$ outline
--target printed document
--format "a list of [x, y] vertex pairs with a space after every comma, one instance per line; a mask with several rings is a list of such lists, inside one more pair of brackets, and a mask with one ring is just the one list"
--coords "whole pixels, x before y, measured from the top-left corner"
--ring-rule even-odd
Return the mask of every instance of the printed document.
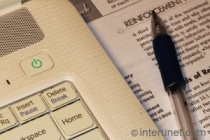
[[[153, 50], [151, 31], [151, 11], [153, 10], [161, 17], [164, 22], [169, 34], [174, 41], [180, 66], [182, 70], [186, 84], [186, 89], [191, 108], [195, 118], [203, 140], [210, 140], [210, 0], [159, 0], [157, 1], [151, 0], [83, 0], [80, 2], [74, 2], [77, 0], [71, 0], [72, 2], [81, 14], [88, 25], [125, 79], [139, 100], [167, 140], [178, 140], [181, 134], [177, 132], [178, 128], [175, 122], [174, 115], [169, 100], [168, 96], [164, 89], [158, 66]], [[138, 128], [132, 128], [141, 131], [141, 126]]]

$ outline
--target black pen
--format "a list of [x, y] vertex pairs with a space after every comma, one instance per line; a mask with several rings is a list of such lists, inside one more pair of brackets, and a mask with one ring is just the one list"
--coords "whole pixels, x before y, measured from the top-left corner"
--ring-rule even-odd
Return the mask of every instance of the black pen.
[[185, 89], [185, 84], [182, 72], [177, 57], [177, 55], [174, 44], [171, 38], [168, 34], [166, 29], [161, 19], [157, 16], [155, 12], [153, 10], [152, 17], [152, 27], [153, 43], [153, 47], [154, 51], [159, 67], [164, 87], [168, 94], [175, 117], [176, 123], [180, 130], [181, 130], [181, 134], [182, 139], [187, 140], [200, 140], [199, 130], [198, 129], [191, 110]]

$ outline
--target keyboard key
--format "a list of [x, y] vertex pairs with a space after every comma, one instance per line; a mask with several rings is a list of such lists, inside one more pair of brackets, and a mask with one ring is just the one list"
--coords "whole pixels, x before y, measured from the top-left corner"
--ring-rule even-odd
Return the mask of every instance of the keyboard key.
[[18, 125], [18, 121], [16, 119], [13, 115], [9, 108], [5, 108], [5, 109], [0, 110], [0, 132], [4, 131], [10, 128], [14, 127]]
[[40, 96], [36, 95], [21, 101], [17, 103], [12, 106], [12, 110], [13, 110], [15, 115], [17, 116], [18, 120], [22, 123], [31, 119], [38, 116], [43, 114], [47, 112], [48, 111], [46, 106], [41, 99]]
[[53, 123], [51, 119], [48, 115], [47, 115], [27, 123], [16, 128], [6, 132], [0, 135], [0, 140], [63, 140], [62, 136], [61, 135], [54, 124]]
[[72, 87], [69, 82], [65, 82], [65, 83], [60, 84], [48, 90], [44, 91], [44, 94], [43, 92], [42, 96], [47, 103], [51, 110], [53, 110], [59, 107], [77, 99], [77, 95]]
[[54, 119], [54, 120], [63, 133], [63, 135], [67, 138], [71, 138], [76, 135], [86, 131], [90, 129], [87, 128], [90, 128], [95, 127], [94, 123], [92, 119], [80, 101], [77, 101], [77, 102], [63, 108], [52, 113], [51, 114]]
[[105, 139], [102, 135], [100, 131], [97, 129], [95, 129], [78, 137], [72, 140], [105, 140]]

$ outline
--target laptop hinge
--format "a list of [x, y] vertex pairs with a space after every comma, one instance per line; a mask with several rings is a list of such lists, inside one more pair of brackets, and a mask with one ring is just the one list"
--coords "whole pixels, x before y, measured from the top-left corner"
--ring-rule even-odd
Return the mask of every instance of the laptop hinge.
[[0, 15], [3, 15], [13, 11], [22, 7], [21, 6], [22, 1], [20, 0], [0, 0]]

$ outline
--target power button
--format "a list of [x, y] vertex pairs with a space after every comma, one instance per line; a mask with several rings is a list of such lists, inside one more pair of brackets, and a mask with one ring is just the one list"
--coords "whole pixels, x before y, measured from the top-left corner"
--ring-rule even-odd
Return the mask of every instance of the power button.
[[39, 54], [24, 60], [20, 62], [20, 65], [25, 74], [29, 76], [32, 76], [47, 70], [52, 68], [54, 64], [53, 63], [53, 62], [49, 56], [50, 55], [44, 54], [46, 53], [42, 53], [40, 54]]

